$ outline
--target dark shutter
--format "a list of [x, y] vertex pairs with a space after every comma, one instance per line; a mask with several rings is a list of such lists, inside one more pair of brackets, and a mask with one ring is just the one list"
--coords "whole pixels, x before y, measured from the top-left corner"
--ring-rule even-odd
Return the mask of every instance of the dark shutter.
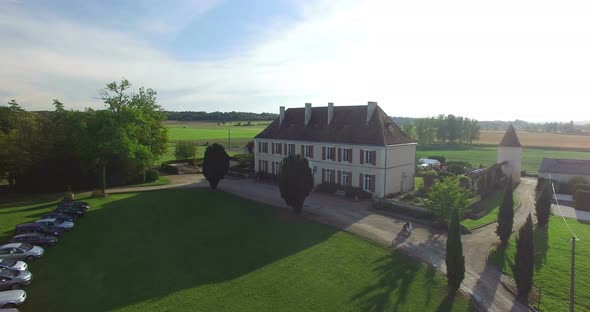
[[275, 146], [275, 143], [271, 143], [271, 153], [274, 154], [275, 153], [275, 149], [272, 147]]
[[272, 171], [273, 176], [275, 173], [275, 169], [274, 162], [275, 164], [274, 160], [271, 164], [272, 166], [272, 170], [271, 168]]
[[349, 172], [347, 173], [349, 173], [348, 182], [348, 186], [352, 186], [352, 183], [353, 175], [351, 171]]
[[313, 154], [314, 148], [314, 147], [312, 144], [310, 147], [311, 151], [310, 149], [310, 158], [313, 158], [314, 154], [313, 156], [314, 152]]
[[282, 155], [282, 145], [280, 142], [278, 145], [278, 154], [281, 155]]
[[287, 155], [288, 155], [288, 150], [287, 145], [288, 144], [284, 143], [284, 154]]
[[364, 150], [362, 149], [360, 149], [360, 164], [364, 164]]
[[295, 144], [291, 144], [292, 155], [295, 155], [296, 153], [295, 148]]
[[257, 142], [258, 146], [258, 152], [261, 153], [261, 142]]
[[322, 168], [322, 183], [326, 182], [325, 181], [325, 168]]
[[301, 156], [305, 156], [304, 149], [305, 151], [305, 145], [302, 144], [301, 147], [301, 154], [300, 152]]
[[322, 160], [326, 160], [326, 148], [324, 145], [322, 148]]
[[375, 193], [375, 175], [371, 175], [370, 178], [370, 186], [371, 192]]
[[342, 148], [338, 148], [338, 162], [342, 162]]
[[363, 175], [361, 172], [359, 175], [359, 187], [360, 189], [364, 189], [363, 184]]
[[259, 167], [258, 165], [259, 169], [259, 172], [262, 172], [262, 160], [259, 159], [259, 163], [258, 161]]
[[339, 169], [337, 172], [337, 184], [339, 184], [340, 186], [341, 182], [341, 172]]
[[376, 151], [372, 151], [372, 165], [376, 165]]

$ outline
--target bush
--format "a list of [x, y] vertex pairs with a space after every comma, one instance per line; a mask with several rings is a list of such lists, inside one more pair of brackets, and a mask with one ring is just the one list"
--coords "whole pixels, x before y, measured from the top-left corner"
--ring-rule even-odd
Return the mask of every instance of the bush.
[[547, 178], [539, 177], [538, 180], [536, 187], [536, 191], [539, 192], [543, 189], [544, 182], [545, 183], [552, 182], [555, 188], [556, 193], [559, 193], [560, 191], [560, 183], [556, 180]]
[[175, 148], [175, 158], [178, 159], [194, 159], [196, 158], [197, 148], [197, 144], [196, 142], [188, 141], [178, 141]]
[[454, 177], [457, 175], [451, 172], [446, 171], [442, 171], [438, 173], [438, 178], [441, 182], [442, 181], [446, 178], [450, 177]]
[[461, 187], [469, 191], [471, 191], [472, 181], [470, 177], [466, 176], [461, 176], [459, 177], [460, 185]]
[[325, 182], [318, 185], [317, 186], [315, 190], [317, 192], [321, 193], [334, 194], [338, 189], [338, 185], [334, 183], [329, 183]]
[[461, 175], [466, 173], [467, 171], [465, 166], [457, 164], [447, 165], [447, 171], [456, 175]]
[[402, 199], [405, 201], [412, 201], [414, 200], [416, 196], [415, 193], [411, 192], [409, 192], [405, 194], [402, 197]]
[[578, 190], [575, 195], [575, 203], [576, 209], [584, 211], [590, 211], [590, 191]]
[[424, 172], [423, 171], [422, 175], [424, 182], [424, 188], [427, 192], [433, 184], [435, 180], [438, 176], [438, 174], [436, 171], [432, 170], [429, 170]]
[[586, 191], [590, 191], [590, 185], [584, 184], [575, 184], [574, 187], [574, 197], [575, 199], [575, 195], [579, 190]]
[[149, 169], [151, 170], [146, 171], [145, 176], [145, 181], [147, 182], [151, 182], [158, 181], [160, 176], [159, 172], [158, 171], [154, 169]]

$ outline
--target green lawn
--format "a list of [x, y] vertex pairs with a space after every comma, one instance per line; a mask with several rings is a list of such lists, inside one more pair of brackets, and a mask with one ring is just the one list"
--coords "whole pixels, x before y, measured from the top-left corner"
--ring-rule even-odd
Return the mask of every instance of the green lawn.
[[[26, 288], [28, 299], [21, 311], [313, 311], [458, 311], [473, 310], [465, 298], [446, 296], [444, 277], [414, 260], [344, 232], [294, 216], [288, 213], [217, 191], [191, 189], [124, 194], [88, 200], [92, 207], [87, 216], [78, 221], [74, 230], [66, 234], [57, 246], [50, 249], [42, 259], [31, 263], [31, 270], [35, 276], [34, 282]], [[4, 231], [20, 222], [24, 222], [53, 207], [55, 202], [42, 201], [0, 205], [0, 225]]]
[[[435, 146], [431, 147], [427, 146], [418, 146], [417, 153], [417, 157], [422, 158], [434, 155], [440, 155], [445, 157], [449, 160], [463, 161], [467, 161], [476, 167], [481, 164], [486, 165], [490, 165], [495, 163], [497, 159], [497, 147], [493, 146]], [[522, 169], [528, 173], [537, 174], [541, 162], [544, 157], [551, 158], [562, 158], [585, 159], [590, 159], [590, 152], [572, 151], [541, 149], [528, 149], [524, 148], [522, 158]]]
[[[534, 232], [535, 256], [535, 264], [534, 283], [536, 287], [542, 289], [541, 311], [567, 311], [569, 304], [570, 271], [571, 259], [571, 234], [561, 217], [551, 216], [548, 230], [535, 228]], [[576, 245], [575, 290], [575, 311], [590, 311], [590, 293], [586, 290], [590, 289], [590, 249], [588, 243], [590, 239], [590, 225], [580, 223], [573, 219], [565, 219], [580, 239]], [[493, 251], [490, 260], [504, 270], [506, 274], [513, 276], [513, 271], [515, 248], [515, 241], [513, 236], [506, 251], [507, 252]]]
[[142, 183], [140, 184], [128, 185], [125, 187], [138, 186], [153, 186], [166, 185], [170, 183], [171, 181], [170, 179], [164, 176], [161, 176], [157, 181]]
[[[488, 197], [481, 201], [481, 205], [484, 205], [484, 210], [488, 212], [480, 218], [475, 220], [469, 219], [464, 219], [462, 222], [463, 225], [469, 229], [473, 229], [480, 226], [496, 221], [500, 205], [502, 201], [503, 195], [503, 191], [497, 191]], [[519, 201], [516, 193], [513, 193], [514, 207], [518, 207]]]

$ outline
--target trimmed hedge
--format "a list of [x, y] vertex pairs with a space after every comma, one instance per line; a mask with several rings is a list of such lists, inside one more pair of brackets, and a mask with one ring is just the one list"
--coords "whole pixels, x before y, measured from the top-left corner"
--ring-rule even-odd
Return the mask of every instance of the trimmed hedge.
[[154, 169], [151, 169], [147, 171], [146, 170], [145, 177], [146, 182], [154, 182], [159, 180], [160, 175], [158, 171]]
[[590, 212], [590, 191], [578, 190], [575, 195], [575, 205], [577, 210], [587, 211]]
[[338, 184], [325, 182], [316, 186], [316, 187], [315, 191], [321, 193], [333, 194], [337, 191], [339, 187]]

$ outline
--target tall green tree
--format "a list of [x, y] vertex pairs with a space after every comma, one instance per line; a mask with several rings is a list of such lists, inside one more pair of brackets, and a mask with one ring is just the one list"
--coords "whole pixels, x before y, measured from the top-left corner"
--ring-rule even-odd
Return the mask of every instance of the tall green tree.
[[229, 156], [222, 145], [215, 143], [209, 146], [208, 146], [205, 152], [203, 162], [203, 174], [208, 181], [212, 189], [216, 189], [218, 184], [224, 177], [227, 173], [229, 169]]
[[551, 182], [541, 182], [545, 184], [542, 187], [541, 192], [535, 203], [536, 216], [538, 221], [538, 225], [541, 227], [545, 227], [548, 225], [552, 201], [553, 193], [551, 185]]
[[442, 182], [438, 181], [431, 187], [428, 193], [429, 201], [427, 206], [438, 219], [448, 224], [453, 212], [457, 211], [460, 217], [467, 204], [469, 196], [469, 191], [462, 187], [459, 177], [447, 177]]
[[499, 210], [497, 220], [498, 224], [497, 226], [496, 233], [499, 237], [501, 242], [501, 246], [505, 247], [509, 241], [513, 226], [514, 216], [513, 186], [511, 178], [509, 178], [507, 182], [505, 187], [502, 201]]
[[192, 141], [178, 141], [175, 148], [175, 158], [178, 159], [190, 159], [194, 160], [196, 159], [197, 149], [197, 143]]
[[292, 207], [294, 212], [298, 214], [301, 213], [305, 198], [309, 195], [313, 188], [313, 175], [307, 159], [300, 155], [292, 155], [283, 159], [283, 161], [279, 175], [279, 186], [281, 197], [285, 200], [286, 204]]
[[445, 258], [447, 270], [448, 286], [451, 290], [457, 290], [460, 286], [465, 274], [465, 261], [462, 248], [461, 235], [461, 228], [458, 209], [453, 209], [451, 220], [449, 226], [446, 244], [446, 258]]
[[516, 283], [519, 297], [526, 298], [531, 290], [533, 282], [534, 266], [534, 256], [533, 233], [533, 227], [531, 214], [530, 213], [525, 223], [519, 231], [519, 234], [516, 240], [516, 252], [514, 262], [514, 276]]

